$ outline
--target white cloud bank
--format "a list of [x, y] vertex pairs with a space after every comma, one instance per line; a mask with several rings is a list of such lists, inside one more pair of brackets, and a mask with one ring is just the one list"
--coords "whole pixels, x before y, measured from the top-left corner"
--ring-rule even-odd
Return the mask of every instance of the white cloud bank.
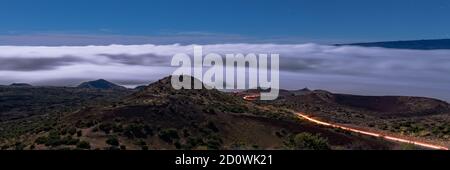
[[[280, 53], [281, 88], [296, 89], [305, 87], [328, 90], [336, 92], [370, 95], [409, 95], [434, 97], [450, 101], [450, 50], [407, 50], [345, 46], [338, 47], [313, 44], [283, 45], [271, 44], [219, 44], [215, 45], [203, 45], [204, 53], [213, 52], [222, 54], [233, 53]], [[0, 84], [9, 84], [15, 82], [24, 82], [39, 85], [75, 85], [81, 81], [102, 78], [111, 80], [120, 84], [131, 86], [148, 83], [168, 75], [175, 69], [168, 66], [172, 56], [179, 52], [192, 53], [192, 45], [111, 45], [109, 46], [71, 46], [49, 47], [25, 46], [0, 46]]]

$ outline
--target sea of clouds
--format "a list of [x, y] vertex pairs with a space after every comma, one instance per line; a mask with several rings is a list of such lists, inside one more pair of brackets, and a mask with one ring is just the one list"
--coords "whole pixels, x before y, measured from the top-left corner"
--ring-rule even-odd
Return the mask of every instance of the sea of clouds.
[[[405, 95], [433, 97], [450, 101], [450, 50], [413, 50], [373, 48], [350, 46], [333, 46], [313, 44], [282, 45], [278, 44], [216, 44], [203, 46], [204, 54], [211, 52], [222, 54], [235, 53], [265, 53], [280, 54], [280, 73], [281, 87], [288, 89], [298, 89], [306, 87], [313, 89], [324, 89], [334, 92], [367, 95]], [[149, 45], [119, 45], [97, 46], [0, 46], [0, 84], [10, 84], [14, 82], [20, 82], [40, 85], [74, 86], [82, 81], [98, 79], [102, 78], [129, 87], [146, 84], [164, 77], [172, 73], [176, 68], [170, 66], [171, 57], [177, 53], [184, 53], [193, 54], [193, 45]]]

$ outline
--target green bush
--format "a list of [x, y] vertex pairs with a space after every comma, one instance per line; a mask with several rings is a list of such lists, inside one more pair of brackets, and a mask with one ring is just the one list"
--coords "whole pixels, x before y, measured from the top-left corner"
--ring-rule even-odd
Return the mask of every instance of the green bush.
[[62, 135], [66, 135], [68, 131], [66, 130], [68, 129], [62, 128], [60, 131], [61, 136]]
[[109, 134], [110, 132], [113, 128], [113, 124], [111, 123], [103, 123], [99, 125], [99, 129], [103, 131], [104, 133]]
[[217, 150], [221, 148], [222, 146], [222, 139], [219, 139], [221, 138], [215, 135], [211, 135], [206, 138], [206, 142], [205, 142], [208, 149]]
[[184, 144], [184, 149], [192, 149], [200, 145], [203, 145], [204, 144], [202, 139], [197, 137], [193, 137], [192, 136], [188, 137], [185, 146]]
[[208, 122], [206, 126], [208, 129], [212, 130], [212, 131], [217, 133], [219, 130], [216, 125], [212, 122]]
[[92, 130], [92, 132], [98, 132], [99, 131], [99, 127], [97, 126], [95, 126]]
[[222, 144], [218, 141], [214, 140], [210, 140], [209, 142], [208, 140], [206, 144], [208, 149], [216, 150], [220, 149], [221, 145]]
[[153, 130], [149, 125], [145, 125], [140, 123], [134, 123], [125, 127], [123, 131], [124, 136], [125, 136], [131, 139], [136, 138], [147, 138], [147, 136], [153, 136]]
[[77, 145], [79, 141], [79, 139], [72, 138], [72, 136], [67, 136], [69, 137], [64, 137], [64, 138], [60, 140], [62, 140], [61, 143], [65, 145]]
[[60, 135], [55, 131], [51, 131], [48, 136], [47, 141], [45, 144], [47, 146], [51, 146], [53, 147], [58, 146], [62, 144], [62, 141]]
[[42, 137], [38, 137], [35, 141], [36, 144], [46, 144], [48, 140], [49, 139], [45, 136], [40, 136]]
[[20, 142], [16, 142], [15, 145], [15, 150], [23, 150], [26, 146]]
[[70, 135], [74, 135], [76, 132], [77, 131], [76, 128], [72, 127], [67, 130], [67, 131]]
[[184, 128], [183, 131], [183, 137], [185, 137], [185, 138], [190, 136], [190, 134], [188, 129]]
[[77, 144], [79, 140], [78, 139], [74, 139], [70, 136], [63, 138], [60, 137], [58, 133], [52, 132], [50, 132], [50, 133], [47, 137], [45, 136], [38, 137], [35, 141], [36, 144], [44, 144], [47, 146], [51, 146], [68, 145], [75, 145]]
[[174, 139], [179, 139], [178, 133], [176, 129], [170, 128], [168, 129], [164, 129], [159, 132], [159, 137], [164, 141], [170, 143], [172, 143]]
[[80, 149], [90, 149], [91, 147], [89, 142], [84, 141], [80, 141], [77, 145], [77, 148]]
[[123, 129], [122, 125], [118, 124], [114, 124], [112, 128], [113, 132], [118, 133], [123, 132]]
[[114, 146], [119, 146], [119, 142], [117, 138], [112, 136], [110, 137], [106, 140], [107, 145], [108, 144]]
[[313, 135], [309, 133], [300, 133], [292, 137], [291, 142], [292, 144], [294, 149], [305, 150], [329, 150], [330, 148], [328, 144], [327, 139], [323, 138], [318, 135]]
[[148, 144], [143, 140], [138, 140], [136, 143], [136, 145], [143, 146]]
[[176, 148], [177, 149], [181, 149], [182, 147], [181, 143], [178, 141], [177, 140], [174, 144]]
[[82, 132], [83, 131], [79, 130], [77, 132], [77, 137], [81, 137], [82, 136]]

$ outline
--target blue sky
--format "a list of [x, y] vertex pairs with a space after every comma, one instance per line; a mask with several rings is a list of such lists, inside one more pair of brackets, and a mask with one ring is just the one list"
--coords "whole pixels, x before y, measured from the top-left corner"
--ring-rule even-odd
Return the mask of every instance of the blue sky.
[[0, 0], [0, 43], [17, 40], [16, 36], [56, 35], [125, 36], [137, 39], [147, 36], [160, 37], [175, 36], [169, 40], [162, 38], [162, 41], [176, 41], [176, 37], [187, 38], [199, 36], [215, 38], [210, 39], [206, 38], [204, 42], [233, 37], [233, 41], [269, 41], [302, 42], [306, 41], [315, 42], [348, 42], [394, 40], [446, 38], [450, 38], [450, 2], [445, 0], [296, 0], [160, 0], [31, 0]]

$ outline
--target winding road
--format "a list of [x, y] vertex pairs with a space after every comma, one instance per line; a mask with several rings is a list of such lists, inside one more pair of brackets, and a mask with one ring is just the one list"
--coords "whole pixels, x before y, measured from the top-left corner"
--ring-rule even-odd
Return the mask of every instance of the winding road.
[[[417, 141], [409, 139], [405, 139], [397, 137], [386, 135], [380, 134], [382, 133], [371, 132], [364, 130], [348, 127], [345, 126], [332, 123], [321, 121], [317, 119], [311, 117], [304, 113], [299, 112], [295, 112], [295, 113], [298, 117], [313, 123], [324, 126], [341, 129], [347, 131], [361, 134], [380, 138], [391, 141], [410, 144], [427, 148], [439, 150], [449, 150], [449, 148], [448, 147]], [[259, 96], [260, 95], [248, 95], [243, 97], [243, 99], [249, 101], [253, 101], [258, 100]]]

